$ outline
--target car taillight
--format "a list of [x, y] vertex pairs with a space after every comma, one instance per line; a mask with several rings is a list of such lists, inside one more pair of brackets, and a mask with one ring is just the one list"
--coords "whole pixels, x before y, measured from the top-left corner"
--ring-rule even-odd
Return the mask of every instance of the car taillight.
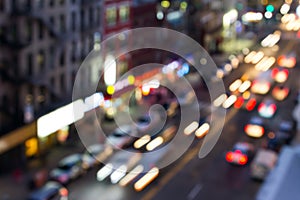
[[228, 162], [232, 162], [233, 160], [233, 153], [232, 152], [228, 152], [226, 155], [226, 161]]
[[239, 108], [243, 105], [244, 101], [245, 100], [241, 97], [239, 97], [235, 103], [234, 106], [235, 108]]
[[248, 133], [247, 132], [248, 128], [249, 130], [249, 125], [246, 125], [244, 128], [244, 132]]
[[249, 111], [253, 110], [256, 105], [256, 100], [254, 99], [250, 99], [246, 105], [246, 109]]
[[275, 104], [273, 104], [270, 106], [273, 111], [274, 112], [275, 112], [277, 108]]
[[247, 163], [248, 159], [249, 158], [245, 155], [241, 155], [239, 159], [239, 164], [241, 165], [245, 165]]
[[264, 104], [260, 104], [258, 108], [258, 111], [261, 112], [261, 111], [265, 105]]
[[278, 68], [274, 68], [271, 73], [272, 78], [275, 78], [277, 73], [279, 72], [279, 69]]

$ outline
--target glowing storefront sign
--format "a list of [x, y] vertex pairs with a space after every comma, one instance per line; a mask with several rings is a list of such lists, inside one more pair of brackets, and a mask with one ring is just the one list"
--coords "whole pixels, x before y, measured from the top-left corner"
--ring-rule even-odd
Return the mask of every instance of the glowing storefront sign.
[[82, 118], [83, 118], [86, 108], [84, 102], [80, 99], [76, 101], [58, 109], [48, 114], [41, 117], [37, 120], [37, 133], [38, 137], [45, 137], [69, 125], [77, 121]]

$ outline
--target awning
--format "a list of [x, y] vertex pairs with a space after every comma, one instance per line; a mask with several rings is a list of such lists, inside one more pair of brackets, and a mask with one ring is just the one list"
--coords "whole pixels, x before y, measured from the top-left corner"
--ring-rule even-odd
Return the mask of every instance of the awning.
[[28, 139], [32, 137], [36, 137], [37, 133], [36, 122], [34, 122], [30, 124], [17, 129], [1, 137], [0, 138], [0, 154], [2, 154], [7, 151], [23, 143]]

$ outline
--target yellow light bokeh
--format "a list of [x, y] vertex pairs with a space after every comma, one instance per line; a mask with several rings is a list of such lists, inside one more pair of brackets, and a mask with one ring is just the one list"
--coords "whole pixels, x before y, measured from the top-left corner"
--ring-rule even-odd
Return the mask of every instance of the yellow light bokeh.
[[161, 2], [161, 6], [164, 8], [169, 8], [170, 6], [170, 2], [166, 0], [165, 0]]
[[114, 94], [115, 90], [114, 86], [113, 85], [109, 85], [108, 87], [107, 85], [107, 93], [110, 95]]
[[135, 83], [135, 77], [133, 75], [129, 75], [127, 78], [129, 84], [132, 85]]

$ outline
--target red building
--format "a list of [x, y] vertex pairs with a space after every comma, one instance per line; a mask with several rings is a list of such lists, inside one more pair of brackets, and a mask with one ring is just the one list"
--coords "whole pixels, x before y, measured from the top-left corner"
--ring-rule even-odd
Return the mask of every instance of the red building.
[[[105, 0], [103, 4], [102, 31], [102, 39], [105, 40], [110, 37], [123, 31], [128, 30], [132, 28], [132, 0]], [[121, 34], [113, 40], [109, 40], [109, 41], [105, 46], [100, 47], [104, 49], [106, 57], [110, 52], [116, 52], [111, 56], [115, 56], [121, 52], [126, 52], [126, 50], [130, 44], [130, 36], [127, 34]], [[116, 60], [116, 77], [117, 79], [128, 70], [131, 63], [131, 59], [129, 54], [119, 56]]]

